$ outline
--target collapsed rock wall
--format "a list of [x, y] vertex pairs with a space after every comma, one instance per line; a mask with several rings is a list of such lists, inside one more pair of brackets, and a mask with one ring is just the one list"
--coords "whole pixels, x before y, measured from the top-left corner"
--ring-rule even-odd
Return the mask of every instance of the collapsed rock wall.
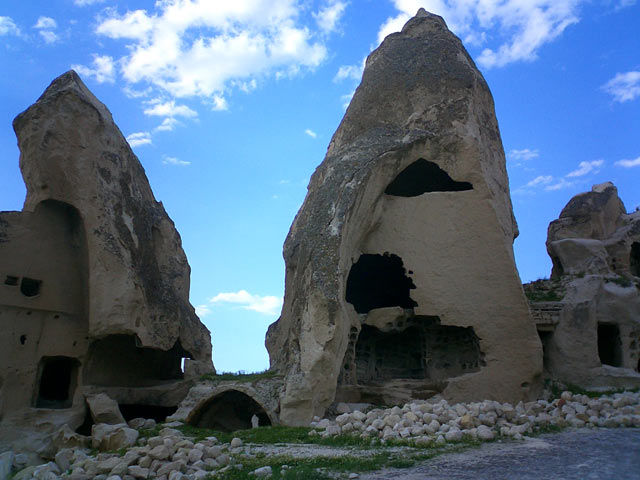
[[[440, 18], [421, 10], [400, 32], [390, 35], [367, 59], [362, 82], [330, 143], [326, 158], [313, 175], [304, 204], [296, 216], [284, 246], [286, 273], [284, 306], [280, 319], [269, 328], [266, 341], [272, 367], [286, 374], [280, 414], [282, 423], [305, 424], [335, 400], [358, 401], [372, 396], [384, 401], [426, 397], [440, 391], [450, 399], [490, 398], [516, 400], [538, 392], [541, 363], [540, 345], [531, 321], [513, 259], [512, 242], [517, 233], [509, 196], [503, 151], [490, 90], [462, 45]], [[443, 328], [470, 328], [464, 343], [478, 342], [474, 357], [450, 371], [446, 355], [434, 356], [428, 342], [415, 342], [414, 359], [402, 359], [399, 350], [381, 348], [377, 362], [397, 362], [399, 370], [394, 375], [380, 374], [368, 383], [357, 376], [359, 343], [365, 325], [392, 342], [412, 325], [432, 321]]]
[[[0, 332], [0, 423], [1, 442], [23, 441], [25, 451], [33, 440], [20, 429], [37, 426], [43, 439], [65, 423], [75, 430], [85, 419], [84, 394], [107, 390], [119, 403], [136, 404], [142, 399], [150, 405], [176, 407], [188, 389], [180, 385], [186, 378], [212, 371], [210, 333], [200, 322], [188, 300], [190, 271], [179, 235], [160, 202], [156, 202], [142, 167], [114, 122], [109, 111], [88, 89], [73, 70], [54, 80], [37, 102], [16, 118], [14, 124], [20, 150], [20, 166], [28, 192], [22, 212], [0, 212]], [[181, 359], [186, 359], [185, 375], [181, 369]], [[24, 423], [30, 417], [38, 418], [38, 422]], [[175, 394], [166, 391], [171, 384]]]
[[[554, 310], [554, 322], [545, 322], [542, 315], [536, 315], [539, 333], [543, 339], [546, 373], [553, 378], [587, 388], [611, 387], [618, 388], [631, 388], [640, 386], [640, 272], [637, 268], [640, 248], [640, 212], [627, 213], [614, 184], [606, 182], [572, 198], [562, 211], [558, 219], [549, 224], [547, 242], [547, 250], [553, 262], [552, 280], [526, 286], [527, 290], [533, 293], [531, 306], [534, 313], [549, 310]], [[534, 294], [544, 288], [547, 293], [541, 297]], [[560, 298], [548, 301], [549, 292]]]

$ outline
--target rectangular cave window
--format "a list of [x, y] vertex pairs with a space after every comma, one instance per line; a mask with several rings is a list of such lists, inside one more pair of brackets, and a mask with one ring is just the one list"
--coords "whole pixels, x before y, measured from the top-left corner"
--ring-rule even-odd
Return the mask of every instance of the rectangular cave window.
[[631, 247], [630, 258], [630, 266], [631, 274], [637, 277], [640, 277], [640, 242], [634, 242]]
[[17, 286], [19, 278], [15, 276], [7, 275], [5, 279], [4, 284], [10, 286]]
[[602, 364], [618, 367], [622, 367], [622, 348], [619, 329], [618, 325], [605, 323], [599, 323], [598, 326], [597, 336], [598, 340], [598, 353]]
[[73, 396], [77, 383], [77, 378], [79, 362], [74, 358], [59, 356], [57, 357], [43, 357], [40, 363], [39, 372], [40, 372], [39, 379], [38, 391], [36, 399], [36, 408], [48, 408], [61, 409], [71, 407]]

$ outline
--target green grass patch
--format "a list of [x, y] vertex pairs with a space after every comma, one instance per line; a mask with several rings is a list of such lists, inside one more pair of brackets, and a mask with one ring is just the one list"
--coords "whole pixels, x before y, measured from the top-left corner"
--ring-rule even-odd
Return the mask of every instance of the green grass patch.
[[206, 374], [201, 376], [199, 380], [206, 381], [204, 380], [213, 381], [231, 381], [248, 383], [260, 380], [282, 377], [282, 375], [272, 370], [264, 370], [266, 371], [258, 372], [246, 373], [242, 371], [234, 373], [230, 372], [223, 372], [215, 374]]
[[604, 279], [606, 283], [613, 283], [625, 288], [630, 287], [633, 285], [632, 281], [624, 276], [619, 275], [615, 277], [609, 277]]
[[529, 301], [536, 302], [555, 301], [559, 301], [563, 299], [563, 295], [559, 294], [556, 290], [539, 290], [529, 289], [524, 291]]

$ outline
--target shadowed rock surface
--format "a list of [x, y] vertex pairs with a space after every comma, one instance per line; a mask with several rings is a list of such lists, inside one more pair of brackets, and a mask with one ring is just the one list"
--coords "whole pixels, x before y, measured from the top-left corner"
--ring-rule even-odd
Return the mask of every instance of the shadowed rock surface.
[[[89, 91], [75, 72], [70, 71], [54, 80], [37, 102], [16, 118], [14, 124], [20, 150], [20, 166], [27, 190], [23, 212], [0, 213], [0, 365], [0, 414], [4, 426], [17, 429], [3, 431], [0, 443], [22, 440], [19, 425], [37, 426], [43, 437], [65, 423], [75, 430], [85, 418], [84, 394], [104, 392], [123, 405], [177, 406], [189, 387], [182, 380], [212, 370], [210, 333], [200, 322], [188, 300], [190, 269], [176, 228], [152, 192], [143, 168], [120, 132], [107, 108]], [[181, 359], [186, 359], [186, 373], [181, 372]], [[42, 446], [31, 444], [31, 451]]]
[[400, 32], [391, 35], [368, 57], [361, 82], [329, 147], [325, 158], [312, 177], [305, 202], [297, 214], [283, 248], [286, 267], [285, 299], [281, 318], [269, 328], [266, 341], [272, 367], [286, 375], [280, 415], [282, 423], [305, 424], [335, 401], [397, 404], [412, 398], [426, 398], [439, 392], [449, 399], [491, 398], [514, 401], [538, 394], [541, 368], [540, 347], [514, 264], [512, 246], [517, 230], [511, 207], [503, 150], [489, 87], [461, 43], [447, 28], [442, 18], [421, 10]]

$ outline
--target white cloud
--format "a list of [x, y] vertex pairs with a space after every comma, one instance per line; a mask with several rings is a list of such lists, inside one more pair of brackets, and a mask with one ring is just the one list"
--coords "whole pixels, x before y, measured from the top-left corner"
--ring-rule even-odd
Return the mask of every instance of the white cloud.
[[597, 173], [604, 163], [604, 160], [600, 159], [601, 160], [587, 161], [583, 161], [579, 163], [579, 168], [567, 174], [566, 177], [578, 177], [586, 175], [592, 172]]
[[612, 79], [607, 82], [602, 88], [608, 93], [613, 96], [614, 100], [621, 103], [633, 100], [640, 95], [640, 71], [631, 71], [624, 73], [619, 73]]
[[77, 6], [87, 6], [97, 4], [104, 3], [105, 0], [74, 0], [74, 4]]
[[525, 185], [528, 187], [532, 187], [549, 184], [553, 181], [553, 176], [549, 175], [545, 176], [539, 176], [530, 181]]
[[636, 4], [636, 0], [619, 0], [616, 5], [615, 8], [616, 11], [632, 6]]
[[244, 85], [251, 86], [251, 80], [271, 75], [295, 75], [305, 69], [312, 69], [324, 61], [327, 56], [326, 47], [308, 27], [299, 24], [298, 18], [301, 7], [298, 0], [252, 0], [229, 2], [214, 2], [206, 0], [166, 0], [156, 2], [154, 11], [136, 10], [120, 15], [110, 9], [97, 28], [97, 34], [127, 41], [128, 54], [120, 59], [124, 78], [131, 83], [146, 83], [174, 97], [200, 96], [209, 99], [214, 110], [228, 109], [227, 98], [231, 89]]
[[163, 159], [163, 164], [173, 165], [180, 166], [187, 166], [192, 164], [190, 163], [192, 162], [179, 160], [178, 158], [169, 156], [164, 156]]
[[365, 64], [364, 59], [361, 64], [357, 65], [344, 65], [340, 66], [338, 71], [333, 80], [334, 82], [338, 82], [342, 81], [346, 79], [350, 79], [358, 81], [361, 80]]
[[355, 89], [353, 90], [347, 94], [341, 96], [342, 105], [345, 110], [347, 109], [355, 93]]
[[208, 316], [211, 312], [209, 305], [203, 304], [204, 305], [199, 305], [195, 307], [195, 311], [197, 316], [201, 318]]
[[5, 16], [0, 16], [0, 36], [11, 35], [20, 36], [21, 32], [11, 17]]
[[164, 119], [163, 119], [162, 123], [153, 130], [158, 131], [173, 131], [177, 125], [182, 125], [182, 123], [172, 117], [168, 117]]
[[527, 148], [525, 149], [513, 149], [509, 152], [508, 157], [516, 161], [525, 161], [530, 160], [539, 156], [538, 150], [532, 150]]
[[331, 1], [317, 13], [312, 14], [319, 28], [325, 33], [330, 33], [336, 30], [337, 25], [342, 16], [348, 3], [334, 0]]
[[99, 83], [114, 83], [115, 79], [115, 65], [112, 57], [106, 55], [102, 56], [94, 54], [93, 57], [93, 67], [88, 67], [81, 65], [72, 65], [71, 68], [77, 71], [81, 75], [85, 77], [93, 77]]
[[380, 42], [391, 32], [399, 31], [409, 18], [414, 15], [420, 7], [443, 17], [453, 32], [475, 44], [480, 44], [488, 38], [498, 43], [492, 48], [486, 47], [477, 59], [478, 63], [485, 68], [498, 67], [517, 61], [530, 61], [535, 59], [540, 48], [563, 33], [566, 28], [578, 21], [578, 8], [587, 0], [392, 0], [399, 13], [395, 17], [391, 17], [381, 26], [378, 36]]
[[149, 132], [136, 132], [138, 133], [133, 133], [127, 136], [126, 139], [129, 144], [132, 148], [135, 147], [150, 144], [152, 143], [151, 136]]
[[54, 18], [44, 16], [40, 16], [37, 21], [33, 28], [40, 29], [50, 30], [58, 28], [57, 27], [57, 23]]
[[570, 182], [565, 179], [566, 178], [562, 178], [550, 185], [547, 185], [545, 188], [546, 191], [555, 191], [571, 187], [574, 185], [574, 182]]
[[40, 35], [47, 44], [55, 43], [58, 39], [58, 37], [56, 33], [52, 31], [44, 30], [40, 30], [39, 33]]
[[626, 159], [620, 160], [615, 162], [615, 165], [618, 166], [625, 168], [631, 168], [640, 166], [640, 157], [635, 158], [637, 159]]
[[317, 133], [313, 131], [310, 129], [306, 129], [304, 132], [304, 133], [312, 138], [317, 138]]
[[59, 38], [54, 31], [57, 27], [57, 22], [53, 18], [44, 16], [40, 16], [37, 21], [33, 28], [38, 29], [40, 35], [47, 44], [51, 44], [56, 42]]
[[155, 100], [152, 107], [150, 107], [144, 110], [145, 115], [152, 116], [157, 116], [174, 117], [179, 116], [187, 118], [193, 118], [198, 116], [197, 112], [185, 105], [176, 105], [175, 101], [171, 101], [163, 102]]
[[235, 304], [246, 310], [250, 310], [269, 315], [275, 315], [279, 314], [282, 304], [282, 298], [273, 296], [263, 296], [251, 294], [245, 290], [241, 290], [237, 292], [220, 293], [209, 300], [213, 305], [222, 303]]

